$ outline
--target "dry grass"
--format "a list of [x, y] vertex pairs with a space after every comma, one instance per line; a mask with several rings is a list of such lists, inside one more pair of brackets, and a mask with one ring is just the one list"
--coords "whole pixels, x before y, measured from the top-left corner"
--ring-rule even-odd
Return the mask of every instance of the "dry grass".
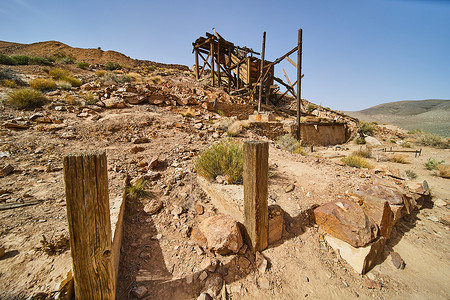
[[126, 187], [126, 194], [128, 198], [133, 199], [137, 199], [137, 198], [145, 196], [147, 193], [145, 190], [147, 183], [147, 181], [145, 180], [138, 180], [135, 184], [130, 186]]
[[439, 172], [439, 176], [445, 178], [450, 178], [450, 165], [445, 164], [441, 164], [437, 166], [437, 168]]
[[37, 79], [30, 80], [29, 84], [33, 89], [38, 90], [43, 92], [47, 91], [51, 91], [56, 89], [57, 85], [53, 79], [35, 78]]
[[214, 179], [219, 175], [225, 176], [228, 183], [233, 184], [242, 183], [243, 163], [243, 146], [235, 142], [231, 139], [228, 139], [214, 144], [202, 152], [196, 159], [194, 163], [197, 173], [202, 176], [210, 180]]
[[361, 149], [358, 150], [353, 152], [352, 155], [355, 156], [359, 156], [364, 158], [368, 158], [372, 157], [372, 152], [370, 147], [366, 147], [366, 149], [359, 148]]
[[71, 84], [72, 87], [80, 87], [82, 85], [82, 81], [78, 79], [71, 76], [67, 76], [63, 78], [62, 79], [62, 80], [67, 82]]
[[47, 98], [39, 91], [30, 89], [19, 89], [21, 90], [16, 90], [10, 93], [8, 98], [5, 103], [8, 104], [16, 108], [21, 109], [26, 109], [40, 107], [44, 104]]
[[36, 250], [45, 252], [48, 255], [53, 255], [60, 254], [66, 251], [69, 247], [69, 238], [65, 235], [61, 235], [55, 239], [51, 238], [48, 242], [45, 236], [43, 234], [41, 242], [42, 247], [36, 247]]
[[66, 77], [71, 76], [71, 72], [68, 70], [57, 68], [53, 69], [50, 69], [48, 72], [49, 76], [53, 77], [55, 80], [62, 79]]
[[351, 167], [362, 168], [372, 168], [372, 165], [364, 158], [360, 156], [355, 155], [351, 155], [347, 157], [341, 159], [342, 162]]
[[388, 158], [388, 161], [402, 164], [406, 164], [410, 163], [410, 160], [408, 155], [398, 154], [396, 154]]

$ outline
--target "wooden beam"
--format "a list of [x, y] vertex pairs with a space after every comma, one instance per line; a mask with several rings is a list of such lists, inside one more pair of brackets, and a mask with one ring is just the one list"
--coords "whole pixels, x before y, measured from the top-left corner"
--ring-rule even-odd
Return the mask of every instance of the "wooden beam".
[[218, 68], [217, 66], [218, 74], [218, 86], [221, 87], [221, 73], [220, 69], [221, 65], [220, 58], [220, 41], [218, 41], [217, 44], [217, 61], [216, 59], [217, 64]]
[[288, 84], [292, 87], [293, 86], [287, 74], [283, 68], [282, 70], [283, 72], [285, 77], [288, 82]]
[[265, 50], [266, 32], [263, 32], [263, 37], [262, 50], [261, 61], [260, 72], [261, 82], [259, 90], [258, 107], [258, 113], [260, 113], [261, 109], [262, 96], [263, 90], [263, 83], [264, 81], [262, 77], [264, 74], [264, 64]]
[[211, 65], [211, 73], [212, 77], [211, 82], [213, 87], [215, 85], [215, 81], [214, 68], [214, 44], [212, 43], [210, 43], [210, 51], [211, 63], [210, 67]]
[[195, 50], [195, 56], [196, 72], [196, 79], [199, 80], [199, 55], [197, 47]]
[[297, 68], [297, 64], [289, 57], [287, 55], [286, 60], [288, 60], [288, 62], [289, 62], [296, 68]]
[[74, 286], [76, 299], [115, 299], [115, 292], [114, 269], [112, 255], [112, 239], [108, 190], [107, 166], [106, 153], [102, 152], [90, 152], [74, 154], [70, 154], [64, 158], [63, 163], [67, 210], [67, 216], [69, 227], [70, 245], [73, 267]]
[[295, 98], [296, 96], [296, 94], [292, 87], [283, 82], [280, 78], [274, 77], [274, 80], [286, 87], [289, 92], [291, 92], [291, 93]]
[[300, 128], [301, 124], [301, 116], [300, 118], [301, 112], [301, 82], [302, 54], [302, 29], [298, 29], [298, 42], [297, 63], [298, 64], [297, 71], [297, 140], [301, 142], [301, 132]]
[[284, 55], [277, 59], [273, 62], [274, 65], [277, 64], [282, 61], [282, 60], [296, 51], [297, 51], [298, 47], [298, 45], [296, 46], [291, 50]]
[[262, 251], [267, 247], [268, 243], [268, 157], [268, 142], [260, 141], [246, 141], [244, 144], [244, 169], [243, 173], [244, 191], [244, 220], [246, 231], [246, 235], [247, 242], [253, 252]]

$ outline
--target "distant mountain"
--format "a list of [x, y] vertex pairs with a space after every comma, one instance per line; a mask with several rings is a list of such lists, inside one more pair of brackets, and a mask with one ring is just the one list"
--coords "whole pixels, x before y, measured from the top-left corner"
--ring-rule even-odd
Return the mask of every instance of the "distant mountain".
[[419, 129], [446, 137], [450, 137], [450, 100], [428, 99], [429, 100], [405, 101], [401, 101], [382, 104], [366, 109], [359, 111], [349, 111], [345, 113], [353, 117], [370, 122], [376, 121], [380, 124], [386, 123], [395, 125], [410, 130]]

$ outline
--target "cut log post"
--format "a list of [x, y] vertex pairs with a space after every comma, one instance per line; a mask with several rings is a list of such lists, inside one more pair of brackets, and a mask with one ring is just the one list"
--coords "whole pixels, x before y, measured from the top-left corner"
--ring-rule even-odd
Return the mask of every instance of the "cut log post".
[[197, 48], [195, 48], [195, 56], [196, 72], [196, 79], [199, 80], [199, 63], [198, 59], [199, 57], [199, 53]]
[[75, 299], [115, 299], [115, 282], [112, 255], [112, 243], [108, 189], [107, 166], [105, 151], [70, 154], [65, 157], [63, 162], [67, 209], [67, 215], [69, 227], [70, 244], [73, 267]]
[[244, 224], [245, 222], [247, 244], [249, 245], [253, 252], [261, 251], [267, 247], [268, 243], [268, 154], [268, 143], [260, 141], [248, 141], [244, 143], [244, 169], [243, 173], [244, 191]]
[[212, 74], [211, 83], [213, 87], [215, 85], [215, 81], [214, 66], [214, 44], [212, 41], [210, 44], [210, 48], [211, 64], [211, 76]]

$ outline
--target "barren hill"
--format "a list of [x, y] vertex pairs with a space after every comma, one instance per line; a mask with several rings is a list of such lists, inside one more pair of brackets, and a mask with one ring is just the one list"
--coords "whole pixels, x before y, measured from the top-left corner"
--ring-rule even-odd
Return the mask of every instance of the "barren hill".
[[450, 100], [428, 99], [429, 100], [411, 101], [401, 101], [382, 104], [361, 111], [347, 112], [346, 113], [354, 117], [367, 121], [374, 121], [380, 123], [387, 123], [396, 125], [409, 130], [419, 129], [440, 135], [446, 137], [450, 137]]
[[48, 41], [29, 44], [24, 44], [2, 41], [0, 41], [0, 53], [7, 55], [27, 55], [33, 57], [50, 57], [57, 53], [63, 53], [68, 56], [74, 57], [78, 61], [83, 61], [92, 64], [105, 64], [110, 61], [118, 63], [125, 66], [133, 67], [144, 64], [145, 65], [152, 65], [166, 67], [174, 69], [188, 70], [188, 66], [158, 63], [150, 61], [134, 59], [121, 53], [112, 50], [104, 51], [100, 49], [88, 48], [88, 49], [72, 47], [63, 43], [56, 41]]

